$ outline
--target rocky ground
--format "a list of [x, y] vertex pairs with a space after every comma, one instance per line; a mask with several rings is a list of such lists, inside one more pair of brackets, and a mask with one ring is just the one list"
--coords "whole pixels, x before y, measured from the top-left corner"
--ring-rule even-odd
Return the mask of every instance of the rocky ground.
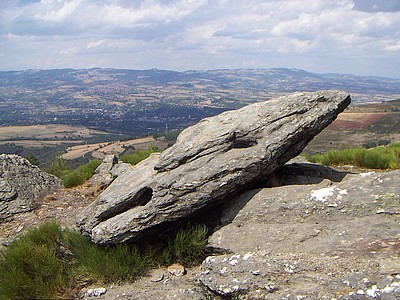
[[0, 243], [6, 243], [13, 239], [17, 235], [25, 232], [32, 227], [36, 227], [43, 223], [54, 220], [62, 225], [71, 227], [75, 225], [75, 221], [77, 213], [93, 201], [100, 192], [98, 186], [82, 186], [82, 187], [67, 189], [59, 189], [47, 195], [35, 210], [28, 212], [17, 214], [10, 218], [0, 224]]
[[248, 191], [224, 206], [222, 213], [222, 226], [212, 234], [209, 240], [210, 246], [231, 252], [204, 260], [200, 277], [201, 282], [216, 293], [225, 297], [236, 297], [244, 299], [400, 299], [400, 293], [400, 217], [400, 171], [383, 172], [365, 171], [361, 173], [341, 172], [317, 165], [303, 163], [286, 166], [280, 169], [275, 180], [281, 186]]
[[[380, 172], [348, 168], [340, 171], [312, 164], [298, 163], [279, 169], [266, 183], [267, 187], [247, 191], [219, 208], [215, 215], [219, 215], [219, 222], [209, 239], [210, 248], [223, 254], [209, 256], [200, 266], [187, 270], [184, 276], [175, 276], [166, 269], [155, 269], [138, 281], [122, 285], [94, 286], [86, 287], [82, 292], [82, 298], [89, 299], [400, 299], [400, 171]], [[0, 224], [1, 241], [6, 242], [16, 235], [43, 222], [54, 219], [66, 226], [73, 226], [78, 212], [85, 206], [94, 200], [99, 191], [95, 185], [71, 189], [60, 189], [47, 196], [39, 208], [34, 211], [17, 215], [11, 220]], [[86, 293], [88, 288], [105, 288], [106, 292], [98, 296]]]

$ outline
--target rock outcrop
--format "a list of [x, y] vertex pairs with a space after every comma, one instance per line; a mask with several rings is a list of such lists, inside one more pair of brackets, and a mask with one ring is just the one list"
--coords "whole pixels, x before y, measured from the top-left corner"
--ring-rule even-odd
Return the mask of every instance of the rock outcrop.
[[88, 180], [88, 184], [94, 186], [92, 185], [97, 185], [101, 189], [102, 189], [110, 185], [114, 179], [123, 173], [133, 168], [132, 164], [125, 163], [118, 161], [118, 158], [114, 155], [107, 155], [102, 161], [102, 162], [97, 168], [94, 175]]
[[279, 177], [283, 186], [248, 191], [224, 204], [222, 211], [221, 228], [215, 231], [209, 239], [210, 248], [223, 250], [227, 254], [209, 257], [203, 262], [200, 280], [208, 288], [220, 296], [247, 299], [397, 299], [400, 295], [400, 226], [399, 222], [400, 208], [400, 170], [380, 173], [371, 172], [356, 174], [343, 173], [321, 166], [310, 164], [297, 164], [283, 167], [280, 171], [285, 177]]
[[[261, 299], [279, 300], [314, 299], [368, 300], [375, 299], [394, 300], [400, 298], [400, 222], [400, 171], [378, 172], [363, 171], [359, 174], [341, 171], [315, 164], [299, 162], [288, 164], [279, 168], [267, 178], [266, 187], [250, 190], [233, 197], [230, 201], [213, 208], [220, 223], [209, 238], [209, 249], [223, 254], [210, 256], [204, 260], [201, 267], [187, 268], [188, 273], [181, 277], [171, 275], [166, 268], [155, 269], [137, 281], [121, 286], [108, 286], [104, 299]], [[354, 172], [354, 168], [345, 168]]]
[[62, 187], [62, 183], [60, 179], [41, 170], [38, 167], [31, 164], [24, 158], [17, 155], [0, 154], [0, 221], [16, 214], [32, 210], [38, 205], [38, 202], [44, 195], [52, 190]]
[[350, 103], [350, 95], [341, 91], [321, 91], [309, 93], [296, 93], [266, 102], [253, 104], [238, 110], [226, 112], [214, 117], [207, 118], [182, 132], [173, 146], [160, 154], [153, 155], [116, 179], [96, 200], [79, 215], [77, 223], [82, 232], [91, 236], [92, 241], [101, 244], [114, 244], [137, 238], [148, 232], [162, 229], [172, 222], [189, 217], [205, 208], [230, 198], [299, 154], [311, 139], [335, 119]]

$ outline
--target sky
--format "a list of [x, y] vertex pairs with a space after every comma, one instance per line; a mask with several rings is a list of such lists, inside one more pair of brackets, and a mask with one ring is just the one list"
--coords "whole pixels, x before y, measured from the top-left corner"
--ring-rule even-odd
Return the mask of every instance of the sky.
[[400, 78], [400, 0], [191, 0], [0, 0], [0, 70], [72, 68], [90, 68], [94, 67], [134, 69], [199, 70], [249, 68], [274, 68], [279, 67], [296, 68], [318, 73], [343, 73]]

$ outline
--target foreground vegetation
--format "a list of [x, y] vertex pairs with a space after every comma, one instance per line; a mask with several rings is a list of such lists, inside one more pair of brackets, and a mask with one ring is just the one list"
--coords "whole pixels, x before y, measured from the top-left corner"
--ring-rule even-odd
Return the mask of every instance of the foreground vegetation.
[[56, 223], [52, 222], [31, 230], [25, 235], [20, 237], [9, 245], [0, 257], [0, 299], [39, 299], [74, 298], [83, 282], [118, 282], [132, 280], [145, 273], [149, 268], [179, 262], [186, 266], [190, 266], [204, 258], [204, 251], [207, 241], [207, 228], [203, 225], [189, 226], [180, 230], [169, 239], [163, 242], [130, 245], [122, 244], [116, 246], [102, 247], [94, 244], [87, 238], [74, 231], [62, 228]]
[[149, 149], [143, 150], [136, 149], [132, 154], [124, 154], [119, 158], [122, 162], [129, 163], [133, 165], [134, 165], [145, 159], [150, 156], [150, 154], [157, 152], [158, 152], [158, 149], [154, 147], [150, 147]]
[[64, 186], [68, 188], [80, 185], [93, 176], [97, 167], [101, 164], [101, 161], [97, 159], [91, 161], [84, 165], [80, 166], [73, 170], [69, 166], [66, 159], [65, 159], [60, 156], [59, 155], [56, 159], [46, 171], [51, 174], [56, 176], [63, 180]]
[[370, 149], [360, 148], [351, 148], [339, 151], [340, 150], [333, 150], [321, 155], [315, 155], [310, 158], [310, 162], [319, 163], [329, 166], [330, 165], [352, 165], [364, 168], [377, 169], [400, 169], [400, 143], [392, 143], [388, 145], [376, 147]]
[[[96, 168], [101, 164], [101, 161], [97, 159], [92, 160], [85, 164], [73, 169], [68, 164], [67, 160], [60, 156], [58, 156], [52, 164], [45, 171], [58, 177], [63, 180], [64, 187], [68, 188], [76, 186], [81, 185], [87, 180], [91, 178], [95, 172]], [[120, 157], [120, 160], [126, 163], [129, 163], [134, 165], [147, 158], [150, 154], [158, 151], [158, 149], [153, 147], [148, 148], [150, 149], [142, 150], [136, 150], [131, 154], [125, 154]]]

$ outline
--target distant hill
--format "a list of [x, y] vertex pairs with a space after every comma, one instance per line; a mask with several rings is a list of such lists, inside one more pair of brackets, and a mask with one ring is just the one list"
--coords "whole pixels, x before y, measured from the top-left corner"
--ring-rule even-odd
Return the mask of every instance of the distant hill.
[[249, 69], [194, 71], [181, 72], [153, 69], [147, 70], [95, 69], [70, 69], [7, 71], [0, 72], [0, 126], [44, 124], [61, 124], [86, 126], [104, 131], [123, 133], [135, 136], [163, 132], [173, 129], [180, 129], [196, 122], [205, 117], [217, 114], [225, 110], [235, 109], [250, 103], [267, 100], [273, 97], [296, 91], [310, 91], [322, 89], [339, 89], [348, 91], [352, 95], [353, 103], [357, 104], [400, 99], [400, 79], [355, 76], [346, 74], [315, 74], [303, 70], [279, 68], [267, 69]]
[[391, 142], [400, 142], [400, 100], [396, 100], [379, 103], [370, 103], [352, 106], [339, 115], [337, 119], [313, 139], [306, 147], [305, 152], [312, 155], [314, 154], [326, 152], [333, 149], [338, 150], [353, 147], [363, 147], [368, 148], [387, 144]]

